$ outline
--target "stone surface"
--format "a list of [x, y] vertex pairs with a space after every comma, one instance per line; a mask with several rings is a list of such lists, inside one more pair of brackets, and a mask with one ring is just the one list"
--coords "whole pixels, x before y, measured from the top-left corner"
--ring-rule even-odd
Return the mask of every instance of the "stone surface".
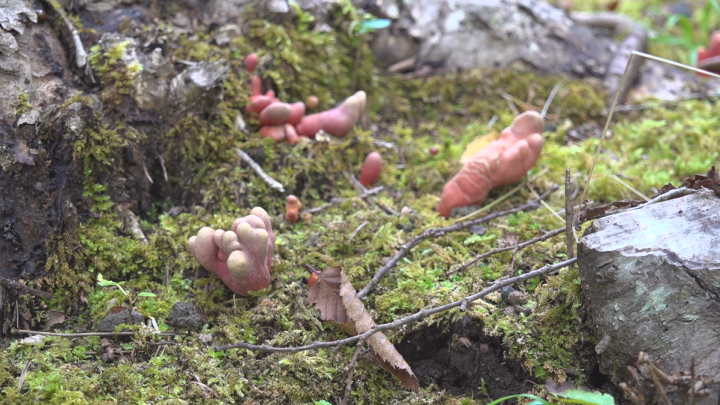
[[[610, 375], [615, 382], [633, 381], [626, 368], [634, 365], [640, 351], [647, 352], [659, 368], [668, 374], [677, 374], [690, 369], [691, 357], [696, 356], [696, 374], [720, 379], [720, 334], [717, 329], [720, 315], [720, 200], [711, 190], [701, 190], [694, 194], [646, 206], [596, 220], [583, 238], [579, 241], [578, 264], [590, 322], [597, 338], [607, 344], [600, 356], [600, 371]], [[712, 395], [697, 404], [717, 404], [718, 388], [714, 386]], [[684, 393], [669, 389], [673, 403], [682, 403]], [[655, 395], [654, 388], [644, 392], [650, 396]]]
[[[518, 64], [530, 67], [534, 70], [577, 78], [593, 77], [599, 79], [608, 90], [610, 101], [617, 91], [621, 90], [620, 101], [626, 99], [636, 101], [652, 97], [668, 100], [676, 100], [692, 93], [715, 94], [720, 85], [713, 81], [703, 81], [693, 72], [634, 56], [625, 85], [621, 88], [621, 79], [633, 51], [645, 52], [649, 35], [646, 29], [625, 16], [609, 12], [601, 13], [568, 13], [540, 0], [432, 0], [411, 2], [404, 0], [355, 0], [355, 5], [368, 8], [375, 15], [393, 20], [389, 28], [376, 33], [372, 42], [372, 49], [379, 61], [386, 66], [394, 65], [392, 71], [414, 70], [419, 73], [430, 68], [463, 69], [496, 69]], [[640, 84], [628, 95], [634, 83]]]
[[173, 306], [169, 314], [167, 322], [169, 324], [180, 328], [194, 330], [200, 330], [207, 321], [207, 318], [203, 312], [192, 302], [176, 302]]
[[[379, 6], [381, 13], [389, 17], [395, 16], [394, 28], [397, 36], [401, 35], [411, 37], [413, 42], [419, 44], [416, 65], [430, 65], [434, 67], [461, 68], [501, 68], [520, 61], [545, 72], [563, 72], [601, 77], [617, 46], [611, 35], [600, 35], [588, 26], [577, 24], [563, 11], [541, 1], [533, 0], [468, 0], [458, 1], [440, 0], [417, 2], [391, 0], [382, 2]], [[388, 45], [376, 41], [373, 45], [377, 53]], [[399, 60], [384, 60], [388, 63], [395, 63]]]
[[[108, 315], [99, 322], [97, 329], [101, 332], [115, 332], [118, 325], [125, 324], [130, 324], [130, 319], [129, 319], [127, 310], [124, 310], [117, 313], [112, 313]], [[132, 324], [142, 324], [144, 320], [144, 315], [134, 309], [132, 312]]]

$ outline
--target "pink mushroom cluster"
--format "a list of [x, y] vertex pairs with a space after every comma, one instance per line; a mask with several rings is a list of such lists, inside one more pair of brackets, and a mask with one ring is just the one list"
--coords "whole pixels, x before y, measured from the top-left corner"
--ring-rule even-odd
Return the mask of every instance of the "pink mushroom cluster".
[[197, 234], [189, 239], [189, 248], [191, 252], [203, 267], [216, 275], [235, 293], [246, 296], [252, 291], [258, 291], [270, 285], [271, 280], [270, 271], [275, 239], [271, 226], [270, 219], [266, 211], [258, 206], [251, 210], [250, 215], [234, 220], [230, 231], [220, 229], [214, 230], [209, 227], [202, 227]]
[[[314, 114], [306, 115], [306, 102], [285, 103], [276, 98], [273, 90], [269, 90], [263, 94], [262, 89], [262, 81], [259, 75], [254, 74], [252, 78], [250, 103], [247, 107], [247, 111], [258, 114], [261, 135], [272, 139], [278, 142], [297, 143], [301, 137], [313, 138], [320, 130], [337, 137], [344, 137], [357, 122], [364, 111], [366, 102], [366, 95], [364, 91], [358, 91], [335, 108]], [[245, 67], [251, 73], [255, 71], [258, 61], [258, 55], [254, 53], [247, 56], [245, 60]], [[314, 108], [318, 102], [316, 97], [310, 96], [307, 101], [307, 107]]]

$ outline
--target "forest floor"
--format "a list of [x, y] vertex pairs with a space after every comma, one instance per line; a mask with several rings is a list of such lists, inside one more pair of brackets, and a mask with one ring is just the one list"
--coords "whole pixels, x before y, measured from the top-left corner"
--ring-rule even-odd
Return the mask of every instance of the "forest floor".
[[[340, 266], [358, 291], [392, 258], [396, 260], [363, 303], [378, 325], [475, 295], [501, 277], [517, 276], [567, 259], [567, 245], [564, 228], [566, 168], [577, 191], [586, 184], [604, 122], [607, 95], [595, 80], [570, 80], [561, 87], [547, 112], [542, 155], [524, 181], [492, 191], [486, 203], [495, 203], [465, 224], [439, 216], [436, 208], [443, 185], [458, 169], [466, 145], [485, 134], [496, 135], [521, 111], [540, 110], [562, 77], [537, 74], [522, 68], [494, 72], [472, 71], [420, 77], [382, 74], [375, 66], [364, 36], [348, 35], [348, 26], [358, 15], [337, 13], [330, 32], [315, 32], [302, 24], [250, 21], [246, 33], [219, 47], [211, 30], [178, 37], [167, 49], [173, 58], [191, 61], [222, 61], [229, 67], [219, 103], [211, 107], [148, 112], [131, 107], [132, 91], [126, 91], [133, 72], [112, 52], [96, 52], [92, 65], [102, 84], [96, 91], [76, 95], [60, 108], [78, 103], [89, 108], [98, 98], [106, 108], [90, 120], [71, 150], [82, 175], [68, 177], [83, 193], [77, 223], [57, 230], [47, 241], [47, 269], [29, 285], [54, 294], [51, 300], [24, 293], [12, 304], [12, 328], [61, 333], [93, 333], [110, 312], [134, 307], [158, 328], [124, 325], [133, 336], [18, 336], [3, 339], [0, 372], [3, 403], [264, 403], [340, 403], [356, 344], [287, 353], [245, 349], [213, 350], [218, 346], [242, 342], [289, 348], [347, 338], [348, 334], [320, 320], [319, 312], [308, 303], [307, 264], [319, 269]], [[524, 312], [508, 311], [498, 290], [467, 306], [437, 313], [385, 332], [419, 378], [421, 393], [414, 393], [378, 366], [360, 360], [352, 371], [351, 402], [367, 404], [413, 403], [483, 404], [507, 395], [526, 393], [545, 395], [547, 380], [619, 394], [597, 368], [596, 339], [586, 325], [577, 270], [571, 266], [513, 285], [529, 296]], [[650, 197], [662, 186], [708, 170], [718, 159], [718, 107], [713, 101], [691, 100], [615, 114], [586, 195], [593, 204], [639, 197], [633, 188]], [[302, 100], [314, 94], [327, 109], [359, 89], [368, 92], [367, 114], [345, 138], [325, 138], [289, 145], [258, 136], [257, 119], [245, 115], [251, 77], [242, 60], [251, 51], [261, 54], [260, 73], [283, 100]], [[257, 205], [268, 211], [276, 237], [271, 286], [249, 297], [235, 296], [218, 278], [203, 269], [187, 249], [187, 239], [204, 226], [225, 229]], [[118, 178], [146, 178], [154, 180], [135, 207], [145, 242], [122, 222]], [[352, 180], [370, 151], [379, 151], [385, 162], [376, 193], [362, 199]], [[170, 325], [170, 311], [177, 302], [192, 302], [200, 311], [201, 325], [184, 329]], [[292, 223], [283, 218], [288, 194], [296, 195], [308, 210], [323, 206], [335, 198], [343, 199]], [[285, 191], [274, 189], [236, 154], [237, 147], [248, 153]], [[502, 250], [456, 272], [458, 266], [498, 247]], [[514, 210], [548, 191], [543, 204]], [[515, 245], [544, 235], [548, 237], [519, 249]], [[97, 284], [98, 275], [122, 286]], [[246, 119], [248, 131], [236, 125], [238, 115]], [[420, 242], [405, 251], [403, 245], [414, 240]], [[143, 156], [142, 165], [127, 156]]]

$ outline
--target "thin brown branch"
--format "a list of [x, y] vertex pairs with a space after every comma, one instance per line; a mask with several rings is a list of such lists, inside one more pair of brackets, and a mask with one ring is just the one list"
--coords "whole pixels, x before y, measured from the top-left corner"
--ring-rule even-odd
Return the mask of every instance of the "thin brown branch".
[[575, 250], [574, 221], [575, 220], [573, 208], [573, 196], [574, 188], [571, 180], [570, 169], [566, 167], [565, 178], [565, 209], [566, 227], [567, 255], [569, 259], [575, 257]]
[[335, 347], [354, 343], [362, 339], [366, 340], [375, 333], [396, 328], [425, 318], [431, 315], [449, 310], [456, 307], [460, 307], [464, 302], [470, 303], [484, 297], [492, 292], [496, 291], [505, 286], [517, 283], [555, 271], [573, 264], [578, 260], [574, 258], [559, 263], [548, 265], [536, 270], [511, 278], [498, 282], [487, 288], [477, 293], [456, 301], [438, 307], [422, 310], [416, 313], [385, 324], [377, 325], [368, 331], [352, 337], [333, 341], [323, 342], [316, 342], [305, 346], [289, 347], [276, 347], [265, 345], [257, 345], [241, 342], [230, 345], [218, 346], [213, 349], [219, 351], [238, 348], [268, 352], [277, 352], [294, 353], [314, 349]]
[[672, 404], [667, 396], [665, 391], [662, 385], [659, 380], [657, 375], [653, 370], [651, 367], [651, 378], [656, 388], [656, 389], [660, 394], [664, 401], [666, 405], [672, 405]]
[[650, 357], [646, 352], [640, 352], [638, 357], [637, 364], [638, 366], [643, 365], [647, 365], [650, 371], [651, 379], [655, 385], [656, 389], [663, 399], [666, 405], [672, 405], [672, 404], [666, 394], [664, 387], [662, 386], [662, 382], [671, 383], [668, 377], [660, 370], [655, 366]]
[[345, 405], [349, 404], [351, 394], [352, 390], [353, 376], [357, 363], [358, 357], [361, 352], [364, 345], [365, 341], [364, 339], [359, 339], [357, 343], [355, 351], [351, 361], [346, 368], [347, 372], [346, 386], [343, 398], [340, 405]]
[[351, 241], [354, 239], [358, 232], [368, 225], [369, 225], [369, 221], [365, 221], [355, 229], [350, 236], [348, 240]]
[[[28, 330], [12, 329], [10, 334], [21, 334], [42, 335], [47, 336], [70, 337], [104, 336], [134, 336], [137, 332], [98, 332], [76, 333], [66, 333], [48, 332]], [[178, 334], [171, 332], [155, 332], [151, 335], [168, 336], [177, 336]]]
[[538, 242], [543, 241], [560, 234], [564, 232], [566, 228], [557, 228], [537, 237], [528, 240], [524, 242], [513, 245], [500, 248], [496, 248], [486, 252], [477, 255], [468, 261], [455, 268], [450, 270], [443, 274], [443, 276], [448, 276], [464, 270], [481, 260], [490, 256], [503, 252], [516, 249], [519, 250]]
[[361, 194], [357, 196], [348, 198], [334, 198], [327, 204], [318, 207], [302, 210], [302, 212], [308, 212], [306, 213], [314, 214], [320, 211], [331, 207], [337, 205], [341, 204], [348, 200], [360, 198], [363, 199], [378, 193], [384, 190], [385, 186], [380, 186], [365, 191]]
[[169, 182], [168, 177], [168, 175], [163, 157], [161, 157], [163, 156], [159, 154], [157, 155], [160, 163], [163, 174], [163, 177], [166, 183]]
[[27, 361], [24, 366], [20, 376], [18, 380], [18, 387], [17, 389], [19, 393], [22, 390], [27, 373], [31, 365], [32, 361], [33, 360], [27, 360]]
[[[370, 202], [376, 205], [388, 215], [399, 216], [399, 213], [394, 209], [381, 203], [378, 199], [372, 196], [364, 197]], [[349, 175], [350, 179], [353, 185], [357, 190], [362, 192], [363, 194], [369, 190], [362, 184], [359, 181], [354, 175]]]
[[35, 289], [27, 286], [19, 282], [6, 279], [7, 278], [0, 278], [0, 284], [7, 288], [13, 289], [25, 293], [32, 295], [50, 299], [54, 296], [52, 293], [40, 290]]
[[639, 393], [634, 390], [625, 383], [620, 383], [619, 386], [623, 391], [628, 398], [636, 405], [641, 405], [645, 404], [645, 398]]
[[488, 222], [491, 220], [514, 213], [538, 208], [538, 202], [557, 190], [559, 186], [555, 185], [538, 197], [529, 202], [509, 210], [492, 212], [484, 217], [454, 224], [450, 226], [428, 229], [419, 234], [403, 245], [399, 251], [379, 270], [371, 280], [357, 295], [361, 298], [365, 297], [387, 272], [391, 270], [399, 260], [403, 258], [410, 250], [426, 239], [440, 237], [452, 232], [456, 232], [470, 227], [476, 225]]

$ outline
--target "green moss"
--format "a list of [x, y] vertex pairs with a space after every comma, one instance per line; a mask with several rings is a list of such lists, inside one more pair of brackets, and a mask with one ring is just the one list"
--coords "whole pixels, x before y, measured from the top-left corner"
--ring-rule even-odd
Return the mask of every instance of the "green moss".
[[30, 101], [30, 94], [25, 92], [20, 92], [17, 97], [16, 115], [20, 116], [26, 112], [32, 107], [32, 103]]
[[127, 61], [127, 47], [130, 43], [130, 40], [124, 40], [104, 51], [101, 45], [93, 45], [88, 56], [88, 61], [93, 70], [94, 74], [98, 77], [103, 85], [103, 89], [101, 93], [101, 99], [111, 107], [117, 107], [129, 100], [134, 90], [133, 77], [142, 70], [142, 66], [137, 59]]

